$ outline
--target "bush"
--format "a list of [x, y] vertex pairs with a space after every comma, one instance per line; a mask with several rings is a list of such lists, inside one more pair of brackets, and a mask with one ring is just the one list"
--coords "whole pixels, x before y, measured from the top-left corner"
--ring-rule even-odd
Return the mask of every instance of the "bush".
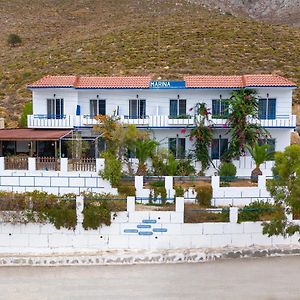
[[111, 183], [112, 187], [117, 187], [120, 181], [122, 174], [121, 170], [122, 166], [121, 161], [116, 158], [112, 153], [108, 152], [104, 152], [103, 154], [102, 152], [102, 157], [105, 158], [105, 166], [104, 171], [100, 171], [99, 174], [103, 179], [107, 180]]
[[220, 165], [218, 173], [219, 177], [220, 175], [220, 180], [223, 181], [227, 182], [232, 180], [235, 178], [237, 170], [233, 163], [229, 162], [224, 162]]
[[134, 186], [126, 185], [119, 185], [118, 188], [118, 193], [127, 197], [128, 196], [135, 196], [136, 191]]
[[183, 188], [180, 186], [176, 186], [174, 187], [175, 191], [175, 197], [183, 197], [184, 195], [184, 188]]
[[277, 206], [278, 205], [271, 204], [267, 202], [261, 201], [256, 201], [252, 203], [248, 205], [247, 205], [239, 211], [238, 220], [238, 222], [244, 222], [249, 221], [253, 222], [260, 221], [265, 221], [270, 220], [275, 216], [279, 214], [283, 214], [284, 213], [283, 209]]
[[210, 186], [200, 186], [195, 188], [195, 192], [197, 193], [196, 199], [198, 204], [203, 207], [211, 207], [212, 191], [212, 187]]
[[22, 40], [19, 35], [15, 34], [10, 34], [8, 37], [7, 41], [10, 46], [14, 47], [21, 44], [22, 42]]
[[20, 126], [23, 128], [27, 128], [27, 116], [32, 114], [33, 113], [32, 106], [32, 101], [28, 102], [27, 102], [24, 107], [22, 112], [20, 122]]
[[191, 161], [186, 159], [182, 159], [178, 161], [177, 168], [176, 176], [188, 176], [193, 175], [197, 172], [196, 171], [193, 165], [191, 165]]
[[97, 229], [103, 225], [101, 224], [106, 224], [104, 225], [109, 226], [111, 223], [111, 212], [108, 206], [107, 201], [99, 201], [95, 202], [85, 203], [85, 206], [83, 210], [84, 219], [83, 222], [83, 227], [85, 230], [92, 229]]

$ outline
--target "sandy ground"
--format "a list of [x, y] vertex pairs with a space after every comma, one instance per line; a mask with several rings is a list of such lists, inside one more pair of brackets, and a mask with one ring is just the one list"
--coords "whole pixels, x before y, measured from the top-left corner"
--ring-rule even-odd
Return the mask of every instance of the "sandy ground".
[[0, 299], [20, 299], [25, 300], [42, 299], [70, 299], [74, 300], [79, 299], [178, 299], [265, 299], [269, 300], [280, 299], [300, 299], [299, 271], [300, 267], [300, 255], [291, 257], [286, 257], [224, 260], [206, 263], [190, 264], [142, 265], [106, 266], [64, 267], [0, 267]]

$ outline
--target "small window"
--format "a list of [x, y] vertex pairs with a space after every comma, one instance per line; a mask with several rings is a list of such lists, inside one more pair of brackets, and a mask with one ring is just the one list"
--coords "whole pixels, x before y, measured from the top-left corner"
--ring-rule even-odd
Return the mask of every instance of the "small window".
[[130, 119], [134, 119], [145, 118], [146, 116], [146, 100], [144, 99], [131, 99], [133, 100], [129, 100], [129, 117]]
[[64, 117], [64, 99], [47, 99], [47, 118], [50, 119], [63, 119]]
[[186, 143], [185, 138], [169, 138], [168, 142], [169, 146], [169, 151], [173, 154], [176, 159], [181, 159], [185, 158], [186, 147]]

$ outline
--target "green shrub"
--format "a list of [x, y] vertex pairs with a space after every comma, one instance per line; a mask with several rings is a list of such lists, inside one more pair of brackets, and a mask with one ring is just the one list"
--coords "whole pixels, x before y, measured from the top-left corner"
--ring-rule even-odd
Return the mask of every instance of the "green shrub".
[[12, 33], [13, 34], [9, 34], [7, 41], [10, 46], [14, 47], [21, 44], [22, 42], [22, 40], [19, 35]]
[[211, 207], [212, 191], [212, 187], [210, 186], [199, 186], [195, 188], [195, 192], [197, 193], [196, 199], [198, 204], [203, 207]]
[[282, 214], [284, 213], [283, 209], [277, 206], [278, 205], [271, 204], [267, 202], [261, 201], [256, 201], [248, 205], [244, 206], [244, 208], [240, 209], [238, 217], [238, 222], [244, 222], [249, 221], [253, 222], [260, 221], [264, 221], [271, 220], [275, 215]]
[[32, 106], [32, 101], [28, 102], [24, 105], [24, 106], [21, 116], [20, 122], [20, 126], [23, 128], [27, 128], [27, 116], [32, 114], [33, 113]]
[[220, 175], [220, 181], [227, 181], [227, 182], [232, 180], [235, 178], [237, 170], [233, 163], [229, 162], [223, 162], [220, 166], [218, 172], [219, 177]]
[[164, 187], [165, 185], [165, 181], [163, 180], [156, 180], [158, 181], [153, 181], [148, 184], [152, 187]]
[[121, 161], [116, 158], [113, 154], [107, 151], [102, 153], [102, 157], [105, 158], [105, 164], [104, 171], [100, 171], [99, 174], [103, 179], [107, 180], [111, 183], [112, 187], [117, 187], [120, 181], [122, 174], [122, 170], [121, 172], [122, 166]]
[[108, 227], [111, 223], [111, 211], [108, 206], [107, 201], [100, 201], [94, 202], [92, 201], [88, 203], [85, 203], [85, 206], [83, 210], [84, 219], [83, 220], [83, 227], [85, 230], [92, 229], [97, 229], [103, 225], [104, 224]]
[[183, 188], [180, 186], [176, 186], [174, 187], [175, 191], [175, 197], [183, 197], [184, 195], [184, 188]]
[[196, 171], [193, 165], [191, 165], [191, 161], [187, 159], [182, 159], [178, 161], [177, 166], [176, 176], [188, 176], [193, 175], [197, 172]]
[[118, 188], [118, 193], [127, 197], [128, 196], [135, 196], [135, 191], [136, 193], [135, 187], [130, 185], [119, 185]]

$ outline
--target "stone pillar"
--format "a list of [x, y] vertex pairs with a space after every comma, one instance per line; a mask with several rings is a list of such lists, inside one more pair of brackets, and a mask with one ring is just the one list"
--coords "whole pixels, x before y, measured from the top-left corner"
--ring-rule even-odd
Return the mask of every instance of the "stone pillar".
[[4, 157], [0, 157], [0, 171], [4, 171], [5, 170], [5, 166]]
[[220, 186], [220, 177], [218, 176], [211, 176], [211, 183], [213, 191], [214, 189], [218, 189]]
[[60, 161], [60, 171], [63, 172], [68, 172], [68, 158], [61, 158]]
[[96, 158], [96, 171], [98, 175], [99, 171], [103, 171], [105, 167], [105, 159], [103, 158]]
[[76, 233], [79, 233], [83, 231], [83, 229], [82, 225], [84, 216], [83, 215], [84, 204], [84, 200], [83, 196], [76, 196], [76, 212], [77, 220]]
[[28, 157], [28, 170], [31, 171], [36, 171], [36, 158], [34, 157]]
[[127, 197], [127, 212], [135, 212], [135, 197]]
[[237, 223], [238, 221], [238, 208], [236, 207], [230, 207], [229, 214], [229, 219], [230, 223]]
[[175, 211], [180, 213], [184, 213], [184, 197], [176, 197], [175, 207]]

